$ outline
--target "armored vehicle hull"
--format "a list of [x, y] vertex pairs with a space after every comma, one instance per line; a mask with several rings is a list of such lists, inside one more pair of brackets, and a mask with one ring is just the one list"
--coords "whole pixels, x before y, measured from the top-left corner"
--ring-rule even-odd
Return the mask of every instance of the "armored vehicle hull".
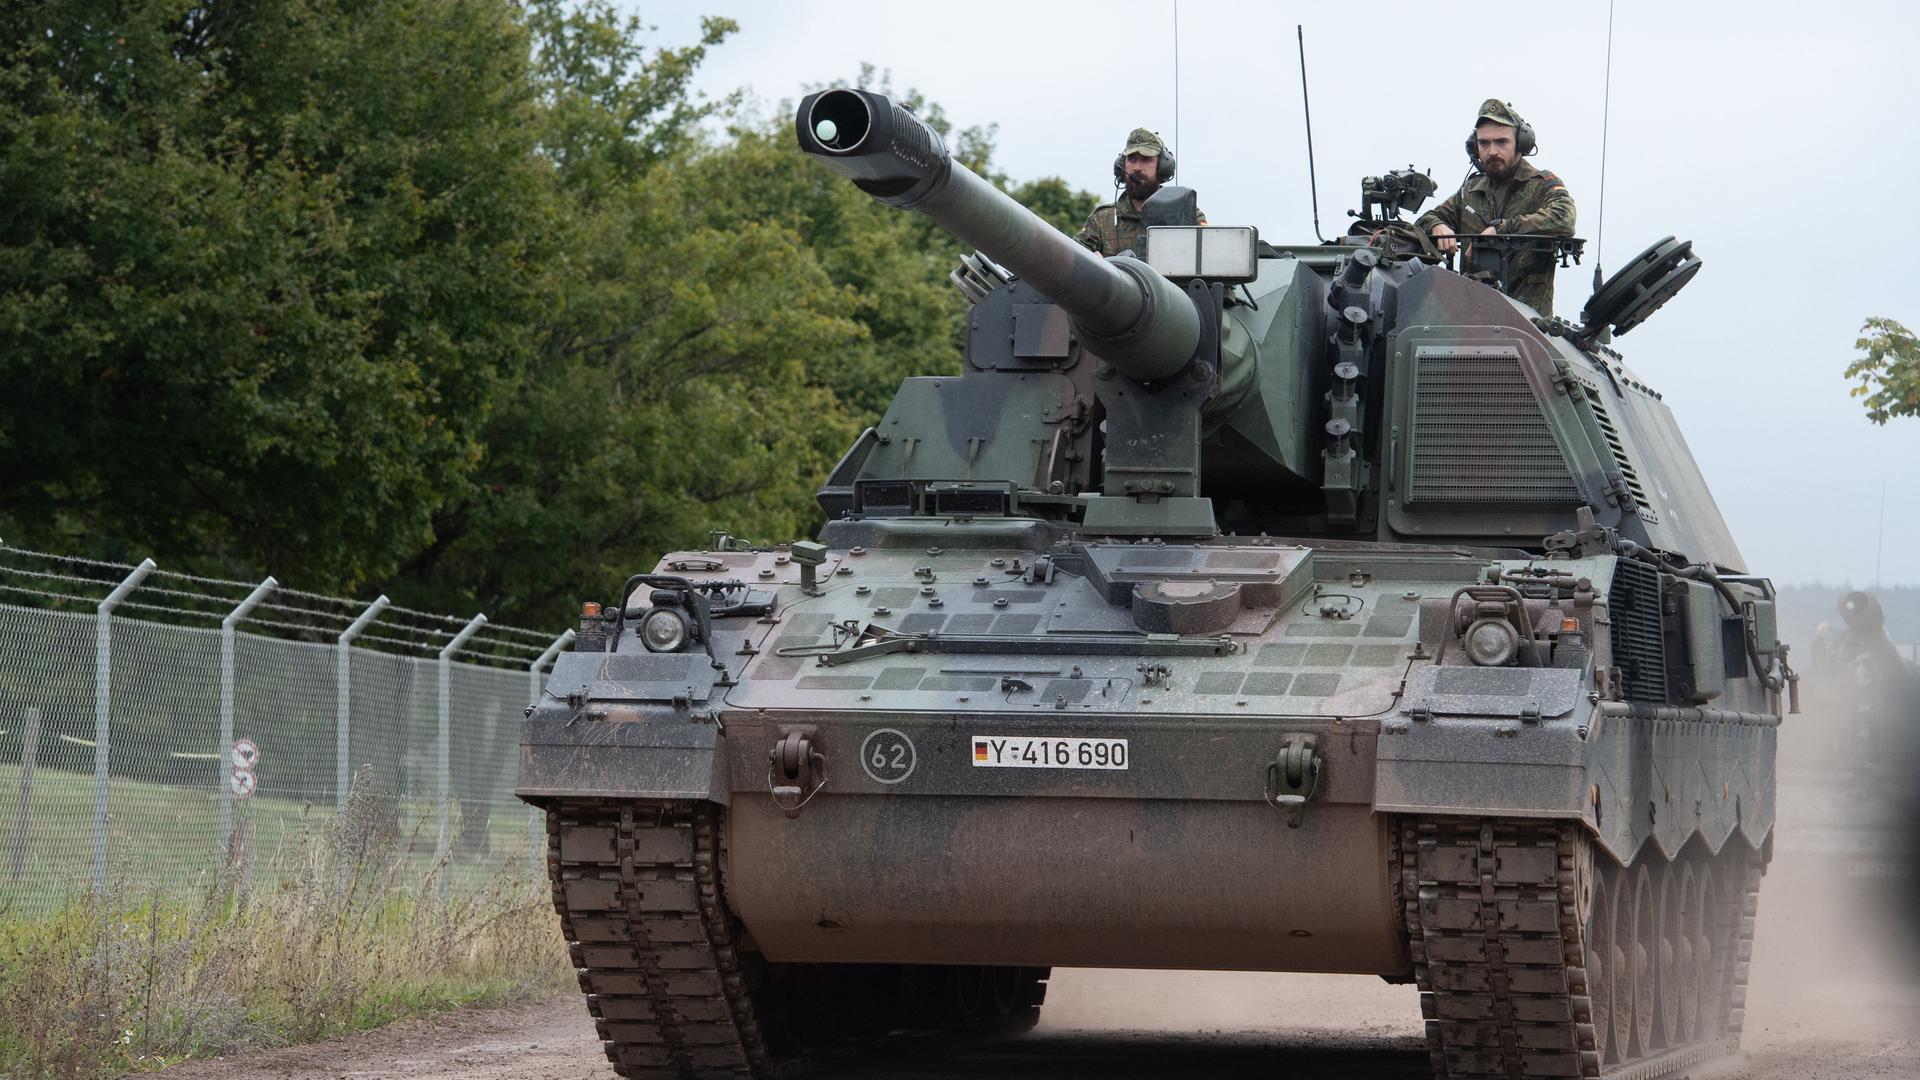
[[912, 381], [821, 489], [830, 519], [816, 542], [673, 552], [588, 617], [523, 725], [520, 795], [548, 812], [553, 897], [610, 1057], [625, 1077], [782, 1076], [850, 1044], [1031, 1022], [1051, 966], [1355, 972], [1419, 984], [1436, 1077], [1659, 1077], [1729, 1049], [1739, 1035], [1756, 894], [1773, 835], [1775, 739], [1790, 681], [1765, 580], [1747, 576], [1665, 410], [1611, 352], [1474, 282], [1370, 249], [1262, 249], [1242, 303], [1203, 278], [1176, 286], [1145, 263], [1065, 251], [958, 173], [932, 134], [882, 98], [824, 95], [801, 104], [802, 143], [813, 153], [898, 154], [846, 166], [876, 196], [929, 212], [1023, 276], [991, 283], [974, 310], [965, 376]]

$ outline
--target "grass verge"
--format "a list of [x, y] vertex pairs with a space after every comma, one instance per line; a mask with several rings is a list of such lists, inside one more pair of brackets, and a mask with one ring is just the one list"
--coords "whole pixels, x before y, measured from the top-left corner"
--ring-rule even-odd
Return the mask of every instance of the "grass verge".
[[[76, 884], [83, 887], [92, 877], [96, 781], [92, 772], [79, 773], [43, 766], [36, 770], [29, 798], [23, 799], [20, 766], [0, 761], [0, 917], [44, 914], [70, 903]], [[209, 782], [193, 786], [114, 777], [108, 785], [107, 841], [111, 859], [109, 875], [127, 893], [206, 891], [219, 873], [223, 838], [218, 792]], [[296, 791], [289, 795], [260, 794], [231, 804], [248, 849], [254, 853], [253, 881], [281, 864], [281, 853], [310, 839], [316, 818], [331, 816], [332, 793]], [[418, 873], [428, 873], [437, 857], [437, 805], [430, 796], [389, 801], [392, 828], [407, 835], [402, 849]], [[526, 851], [528, 837], [526, 807], [509, 799], [487, 808], [454, 801], [452, 831], [463, 845], [471, 840], [463, 818], [472, 810], [486, 814], [488, 852]], [[462, 858], [451, 867], [454, 888], [485, 886], [492, 868], [486, 861]]]
[[153, 888], [141, 894], [82, 895], [44, 918], [0, 917], [0, 1076], [25, 1080], [88, 1080], [256, 1046], [311, 1041], [460, 1005], [501, 1002], [544, 995], [571, 985], [572, 975], [543, 880], [532, 880], [524, 857], [503, 859], [489, 874], [461, 873], [463, 885], [444, 901], [437, 899], [440, 865], [421, 876], [405, 856], [391, 804], [356, 795], [348, 809], [278, 851], [271, 867], [231, 867], [196, 897]]

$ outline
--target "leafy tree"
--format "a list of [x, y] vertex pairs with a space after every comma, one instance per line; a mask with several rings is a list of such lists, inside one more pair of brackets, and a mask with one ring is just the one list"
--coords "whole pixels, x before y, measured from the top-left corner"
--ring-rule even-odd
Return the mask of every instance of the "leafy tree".
[[540, 0], [527, 8], [535, 39], [533, 74], [544, 119], [539, 144], [554, 169], [560, 256], [549, 269], [550, 306], [532, 326], [521, 383], [500, 397], [485, 426], [483, 457], [434, 517], [433, 540], [410, 558], [388, 590], [397, 597], [441, 607], [474, 603], [505, 618], [553, 621], [584, 596], [597, 596], [671, 546], [700, 542], [708, 528], [728, 528], [770, 541], [796, 538], [813, 526], [812, 488], [856, 430], [831, 396], [809, 378], [806, 360], [851, 345], [861, 328], [837, 312], [845, 301], [797, 236], [759, 214], [714, 215], [709, 206], [741, 178], [729, 145], [709, 146], [699, 135], [702, 123], [732, 102], [691, 99], [686, 83], [706, 52], [737, 29], [729, 20], [708, 19], [696, 46], [644, 52], [638, 47], [647, 28], [603, 5]]
[[[785, 122], [733, 117], [734, 96], [706, 101], [690, 90], [700, 63], [736, 26], [710, 18], [692, 45], [652, 48], [643, 25], [599, 0], [263, 0], [236, 6], [181, 0], [28, 0], [0, 9], [0, 358], [0, 532], [9, 542], [256, 577], [269, 570], [308, 589], [383, 589], [412, 606], [486, 610], [498, 620], [546, 622], [711, 526], [768, 541], [798, 537], [818, 527], [813, 487], [906, 375], [957, 371], [965, 305], [945, 281], [961, 249], [926, 219], [885, 209], [798, 154]], [[960, 158], [995, 181], [991, 127], [954, 131], [936, 104], [902, 95], [952, 141]], [[1053, 222], [1074, 228], [1094, 199], [1049, 179], [1015, 189]]]
[[[599, 595], [673, 547], [701, 544], [710, 528], [774, 542], [810, 535], [820, 524], [813, 491], [860, 429], [878, 419], [903, 377], [958, 372], [966, 303], [945, 279], [962, 247], [923, 218], [885, 207], [810, 161], [794, 146], [788, 118], [739, 117], [726, 131], [652, 155], [613, 154], [604, 148], [663, 144], [662, 126], [681, 133], [730, 103], [643, 110], [613, 104], [641, 96], [620, 86], [656, 82], [655, 65], [691, 63], [733, 31], [732, 23], [711, 20], [699, 47], [641, 58], [625, 50], [641, 29], [591, 5], [548, 20], [536, 4], [534, 26], [566, 29], [567, 47], [547, 45], [552, 29], [542, 29], [535, 52], [546, 110], [566, 122], [566, 135], [543, 135], [569, 200], [566, 258], [556, 271], [555, 304], [528, 359], [526, 381], [495, 408], [485, 436], [486, 453], [466, 488], [435, 520], [435, 542], [418, 554], [388, 591], [418, 604], [482, 608], [524, 621], [561, 619], [580, 598]], [[982, 171], [990, 171], [991, 130], [970, 129], [955, 138]], [[952, 129], [939, 109], [910, 92], [904, 98], [946, 133]], [[1071, 201], [1066, 185], [1055, 180], [1049, 195]]]
[[390, 568], [430, 539], [430, 514], [479, 454], [478, 434], [496, 385], [518, 369], [517, 328], [536, 307], [545, 231], [525, 35], [508, 0], [265, 0], [245, 5], [199, 5], [190, 0], [27, 0], [0, 14], [0, 277], [0, 524], [10, 542], [133, 557], [150, 552], [176, 565], [267, 567], [312, 587], [346, 588]]
[[1076, 235], [1099, 202], [1099, 196], [1072, 188], [1064, 179], [1057, 177], [1046, 177], [1024, 182], [1008, 191], [1011, 196], [1061, 231]]
[[1855, 348], [1866, 354], [1850, 363], [1845, 376], [1858, 382], [1850, 390], [1851, 397], [1864, 398], [1869, 420], [1884, 425], [1891, 417], [1920, 415], [1920, 340], [1900, 323], [1888, 318], [1871, 317], [1862, 324], [1863, 336], [1856, 341]]

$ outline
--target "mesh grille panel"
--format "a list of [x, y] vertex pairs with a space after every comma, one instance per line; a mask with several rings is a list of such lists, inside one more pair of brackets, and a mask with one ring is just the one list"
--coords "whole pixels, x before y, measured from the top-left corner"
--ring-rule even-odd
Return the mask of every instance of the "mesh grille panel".
[[1623, 559], [1616, 563], [1609, 603], [1612, 622], [1611, 637], [1614, 665], [1622, 670], [1622, 688], [1627, 701], [1652, 704], [1666, 703], [1667, 685], [1661, 607], [1659, 571], [1642, 563]]
[[1411, 476], [1407, 499], [1408, 503], [1467, 503], [1577, 505], [1584, 502], [1522, 367], [1518, 352], [1507, 348], [1425, 348], [1417, 351], [1411, 449]]

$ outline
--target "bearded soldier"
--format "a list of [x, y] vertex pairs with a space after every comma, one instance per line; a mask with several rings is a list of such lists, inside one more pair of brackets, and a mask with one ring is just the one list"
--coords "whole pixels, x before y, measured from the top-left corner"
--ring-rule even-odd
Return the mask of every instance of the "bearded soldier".
[[[1506, 103], [1490, 98], [1483, 103], [1467, 147], [1477, 170], [1454, 195], [1418, 218], [1415, 226], [1430, 233], [1441, 253], [1453, 253], [1461, 235], [1526, 233], [1571, 236], [1575, 228], [1576, 206], [1564, 183], [1552, 172], [1537, 168], [1523, 158], [1536, 150], [1533, 128]], [[1543, 315], [1551, 315], [1556, 259], [1550, 250], [1523, 250], [1514, 252], [1505, 291]]]
[[[1106, 257], [1128, 251], [1144, 232], [1141, 209], [1145, 201], [1174, 176], [1175, 159], [1159, 135], [1145, 128], [1136, 128], [1130, 134], [1124, 149], [1113, 161], [1114, 182], [1119, 189], [1114, 201], [1096, 208], [1075, 238], [1080, 243]], [[1205, 214], [1197, 212], [1196, 224], [1206, 225]]]

